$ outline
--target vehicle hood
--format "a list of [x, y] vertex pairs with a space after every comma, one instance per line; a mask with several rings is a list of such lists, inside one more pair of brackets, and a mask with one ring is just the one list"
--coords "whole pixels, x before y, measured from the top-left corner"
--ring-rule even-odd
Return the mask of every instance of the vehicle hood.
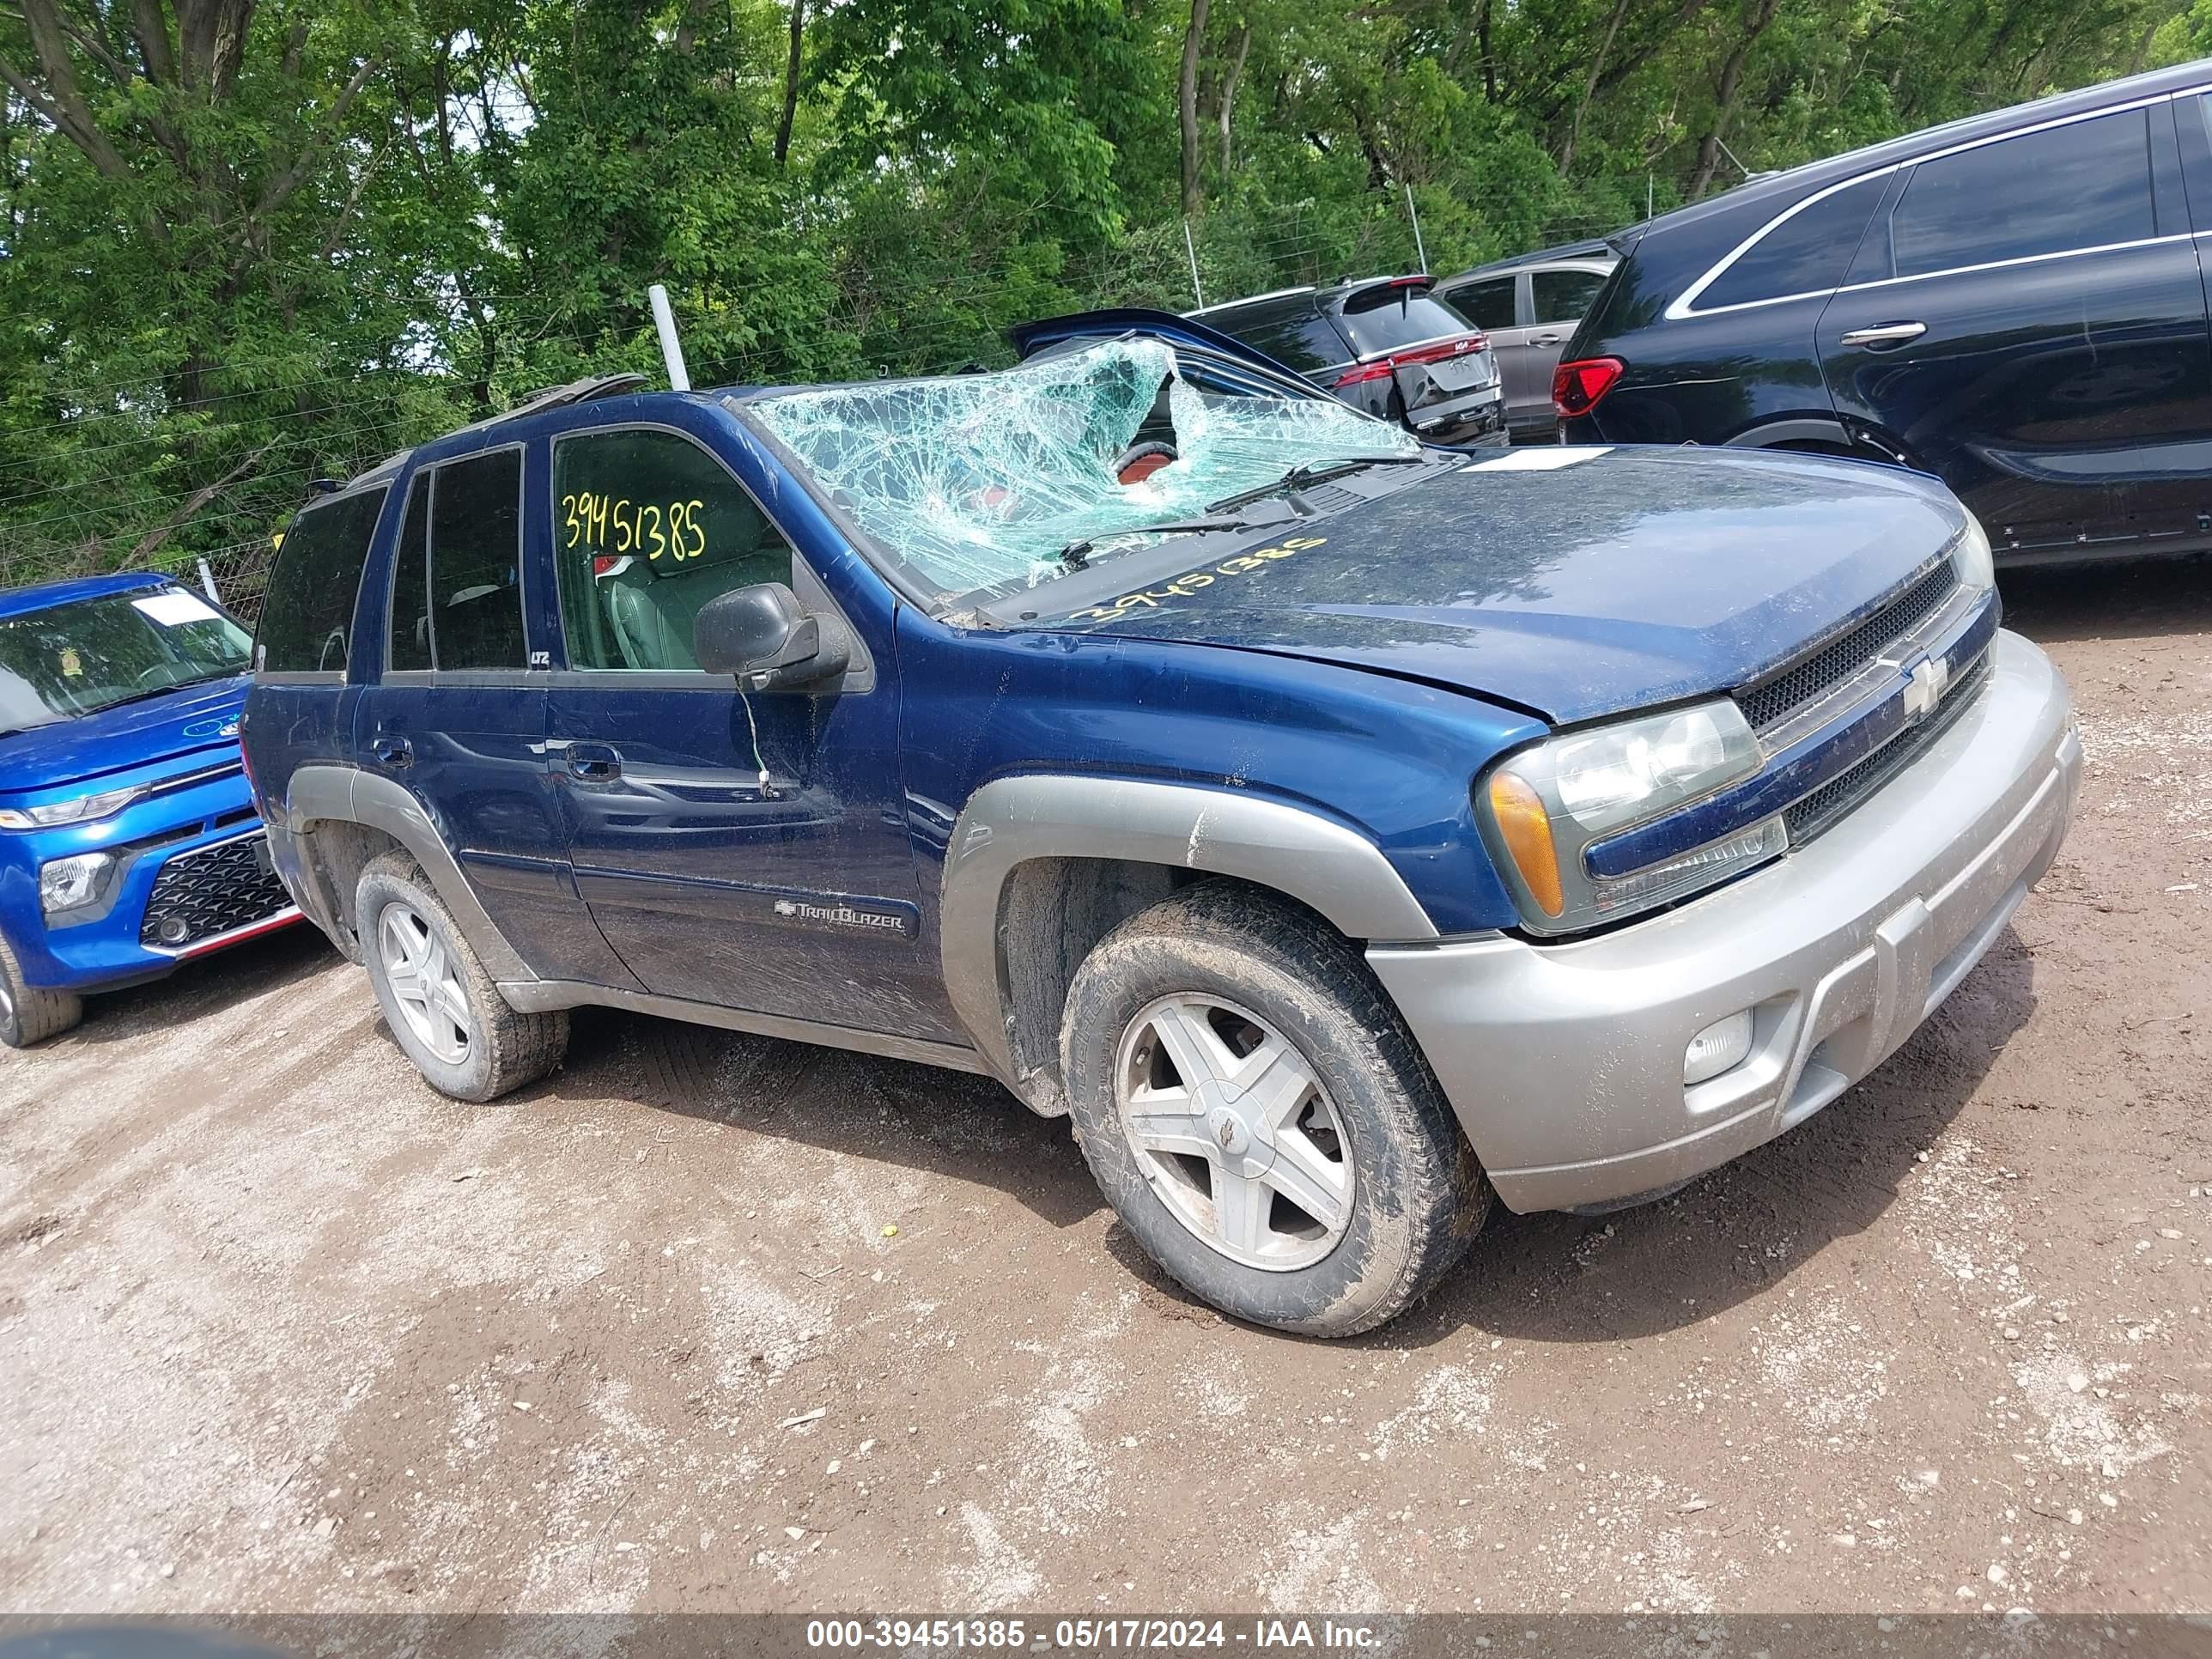
[[251, 678], [243, 674], [117, 707], [79, 719], [61, 720], [0, 739], [0, 799], [173, 762], [176, 771], [238, 751], [237, 720]]
[[1512, 450], [1275, 532], [1274, 541], [1229, 550], [1069, 615], [1041, 614], [1030, 627], [1221, 645], [1379, 671], [1484, 695], [1565, 724], [1727, 690], [1755, 679], [1887, 594], [1947, 547], [1966, 525], [1964, 508], [1936, 482], [1875, 465], [1775, 453], [1646, 448], [1583, 451], [1562, 465], [1559, 450]]

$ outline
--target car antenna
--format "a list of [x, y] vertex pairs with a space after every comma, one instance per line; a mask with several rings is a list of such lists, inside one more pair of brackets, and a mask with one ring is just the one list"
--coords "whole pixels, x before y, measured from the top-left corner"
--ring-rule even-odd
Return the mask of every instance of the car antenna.
[[648, 288], [648, 297], [672, 389], [678, 392], [690, 392], [691, 385], [678, 334], [669, 296], [665, 286], [656, 283]]

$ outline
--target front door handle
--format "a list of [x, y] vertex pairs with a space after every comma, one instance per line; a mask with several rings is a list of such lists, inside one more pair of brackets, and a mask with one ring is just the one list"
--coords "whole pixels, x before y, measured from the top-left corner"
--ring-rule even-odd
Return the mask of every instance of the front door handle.
[[617, 750], [610, 745], [592, 743], [569, 743], [562, 750], [563, 764], [569, 775], [580, 781], [593, 782], [605, 782], [618, 778], [621, 774], [621, 758]]
[[1844, 332], [1840, 338], [1840, 344], [1879, 349], [1904, 344], [1917, 338], [1927, 331], [1927, 325], [1916, 320], [1865, 326]]
[[1539, 346], [1551, 346], [1561, 343], [1565, 337], [1559, 334], [1546, 334], [1534, 337], [1530, 343]]
[[370, 746], [372, 754], [380, 764], [392, 769], [403, 769], [411, 765], [413, 757], [411, 743], [404, 736], [382, 732], [374, 738]]

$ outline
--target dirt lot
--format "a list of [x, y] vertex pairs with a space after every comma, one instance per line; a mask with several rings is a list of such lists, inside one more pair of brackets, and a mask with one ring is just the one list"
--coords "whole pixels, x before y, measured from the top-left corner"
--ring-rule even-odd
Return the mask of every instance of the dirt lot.
[[82, 1030], [34, 1054], [0, 1054], [0, 1604], [17, 1610], [1340, 1609], [2204, 1609], [2212, 1606], [2211, 1135], [2212, 565], [2008, 578], [2013, 622], [2053, 649], [2080, 697], [2089, 769], [2081, 817], [2060, 864], [1947, 1009], [1878, 1075], [1794, 1133], [1658, 1206], [1601, 1220], [1498, 1214], [1471, 1261], [1425, 1306], [1376, 1337], [1331, 1346], [1229, 1325], [1161, 1281], [1103, 1209], [1067, 1136], [981, 1080], [612, 1014], [580, 1016], [569, 1064], [546, 1085], [487, 1109], [453, 1105], [422, 1086], [381, 1030], [362, 977], [303, 933], [95, 1006]]

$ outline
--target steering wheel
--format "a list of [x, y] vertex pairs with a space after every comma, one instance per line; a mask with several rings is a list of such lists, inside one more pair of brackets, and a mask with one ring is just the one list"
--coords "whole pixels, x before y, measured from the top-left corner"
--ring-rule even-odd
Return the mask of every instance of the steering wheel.
[[1115, 461], [1112, 470], [1118, 483], [1125, 486], [1136, 484], [1180, 458], [1175, 447], [1164, 441], [1148, 441], [1132, 445]]
[[135, 678], [134, 684], [140, 688], [145, 688], [154, 684], [157, 676], [167, 682], [173, 682], [175, 677], [172, 672], [171, 665], [166, 663], [156, 663], [142, 671]]

